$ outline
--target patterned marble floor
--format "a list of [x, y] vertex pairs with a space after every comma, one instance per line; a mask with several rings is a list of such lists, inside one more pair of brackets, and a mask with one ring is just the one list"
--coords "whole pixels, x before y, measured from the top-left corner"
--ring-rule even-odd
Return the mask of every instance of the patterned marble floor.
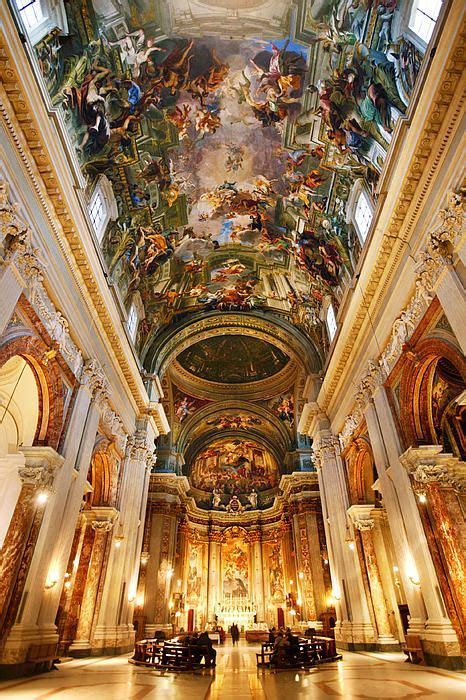
[[128, 664], [126, 656], [86, 659], [67, 662], [61, 665], [58, 670], [32, 678], [0, 682], [0, 696], [12, 700], [73, 700], [89, 696], [103, 700], [152, 700], [156, 698], [170, 699], [221, 700], [282, 700], [335, 698], [396, 700], [420, 698], [431, 698], [435, 700], [452, 700], [466, 697], [466, 675], [433, 668], [419, 668], [402, 662], [403, 656], [399, 654], [364, 654], [344, 653], [344, 661], [303, 672], [277, 671], [257, 671], [255, 661], [256, 647], [241, 642], [237, 648], [227, 644], [218, 650], [218, 662], [216, 672], [177, 674], [155, 672]]

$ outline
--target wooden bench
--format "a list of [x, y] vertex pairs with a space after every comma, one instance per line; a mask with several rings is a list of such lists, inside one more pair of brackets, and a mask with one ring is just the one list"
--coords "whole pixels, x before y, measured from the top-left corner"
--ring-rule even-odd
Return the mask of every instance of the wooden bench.
[[[312, 639], [300, 639], [298, 644], [293, 647], [283, 647], [279, 663], [279, 667], [287, 668], [310, 667], [321, 663], [338, 660], [342, 658], [337, 652], [335, 642], [332, 638], [314, 636]], [[256, 661], [258, 667], [271, 667], [272, 661], [275, 646], [271, 643], [262, 643], [261, 652], [256, 652]]]
[[403, 645], [403, 650], [407, 657], [406, 662], [408, 662], [419, 665], [426, 665], [425, 658], [421, 642], [420, 637], [416, 635], [412, 635], [408, 634], [405, 638], [405, 645]]
[[258, 667], [270, 666], [271, 657], [273, 653], [273, 644], [268, 642], [263, 642], [261, 646], [261, 652], [256, 652], [256, 662]]

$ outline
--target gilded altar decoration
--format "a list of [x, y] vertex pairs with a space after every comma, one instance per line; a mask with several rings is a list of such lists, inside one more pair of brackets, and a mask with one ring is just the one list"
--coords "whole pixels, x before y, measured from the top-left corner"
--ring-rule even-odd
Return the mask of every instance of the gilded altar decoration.
[[271, 599], [278, 602], [284, 599], [285, 588], [282, 564], [281, 547], [280, 543], [273, 543], [268, 559], [269, 583]]
[[278, 470], [274, 457], [265, 448], [255, 441], [236, 438], [230, 439], [225, 438], [214, 441], [197, 455], [190, 470], [190, 483], [202, 502], [202, 493], [212, 493], [212, 507], [240, 513], [245, 508], [256, 508], [261, 493], [275, 489], [278, 482]]
[[222, 547], [222, 559], [223, 563], [222, 572], [222, 587], [224, 599], [229, 599], [233, 602], [236, 599], [247, 599], [249, 594], [249, 545], [241, 535], [237, 536], [232, 532]]

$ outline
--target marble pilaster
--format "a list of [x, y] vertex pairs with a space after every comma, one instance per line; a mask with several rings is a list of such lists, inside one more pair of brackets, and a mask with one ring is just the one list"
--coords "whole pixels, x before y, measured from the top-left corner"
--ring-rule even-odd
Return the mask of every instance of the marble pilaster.
[[[378, 387], [374, 394], [374, 403], [379, 424], [384, 426], [383, 439], [390, 472], [390, 478], [393, 483], [401, 510], [412, 558], [408, 565], [411, 569], [411, 573], [407, 572], [412, 585], [418, 589], [423, 599], [427, 616], [425, 628], [421, 633], [426, 654], [431, 655], [433, 663], [456, 663], [459, 656], [459, 646], [456, 634], [449, 619], [441, 591], [436, 571], [425, 533], [416, 498], [408, 474], [411, 451], [403, 452], [401, 447], [386, 391], [384, 387]], [[402, 566], [406, 567], [406, 562], [402, 562]]]
[[102, 507], [91, 510], [91, 527], [94, 532], [94, 537], [84, 593], [82, 599], [78, 625], [75, 639], [69, 650], [73, 656], [83, 656], [89, 654], [91, 647], [91, 640], [93, 625], [95, 621], [96, 607], [100, 581], [103, 574], [103, 568], [109, 532], [112, 530], [117, 513], [114, 508]]
[[347, 515], [349, 505], [344, 466], [340, 454], [339, 440], [325, 427], [320, 427], [314, 435], [314, 451], [318, 467], [320, 491], [325, 507], [324, 518], [327, 518], [329, 539], [329, 557], [332, 574], [333, 595], [336, 601], [337, 621], [335, 638], [341, 646], [351, 649], [373, 648], [376, 641], [376, 634], [371, 622], [369, 611], [356, 549], [348, 547], [348, 539], [352, 535]]
[[374, 505], [353, 505], [348, 509], [348, 513], [356, 529], [360, 534], [374, 612], [378, 633], [377, 644], [383, 651], [389, 648], [398, 649], [399, 645], [397, 640], [393, 637], [383, 588], [376, 555], [372, 531], [376, 521], [370, 516]]

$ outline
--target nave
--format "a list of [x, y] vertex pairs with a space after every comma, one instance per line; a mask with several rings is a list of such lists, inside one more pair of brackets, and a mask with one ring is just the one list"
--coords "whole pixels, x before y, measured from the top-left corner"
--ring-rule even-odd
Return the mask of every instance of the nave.
[[156, 698], [171, 700], [190, 697], [194, 700], [281, 700], [338, 698], [389, 699], [431, 698], [435, 700], [453, 700], [466, 696], [466, 679], [463, 674], [435, 668], [414, 666], [403, 662], [404, 655], [400, 653], [358, 653], [346, 652], [342, 661], [303, 671], [257, 671], [255, 656], [260, 647], [241, 640], [236, 648], [228, 641], [218, 649], [216, 671], [196, 673], [166, 673], [141, 669], [127, 663], [128, 655], [74, 660], [62, 663], [56, 671], [31, 678], [0, 683], [0, 697], [10, 700], [72, 700], [88, 693], [100, 700], [152, 700]]

